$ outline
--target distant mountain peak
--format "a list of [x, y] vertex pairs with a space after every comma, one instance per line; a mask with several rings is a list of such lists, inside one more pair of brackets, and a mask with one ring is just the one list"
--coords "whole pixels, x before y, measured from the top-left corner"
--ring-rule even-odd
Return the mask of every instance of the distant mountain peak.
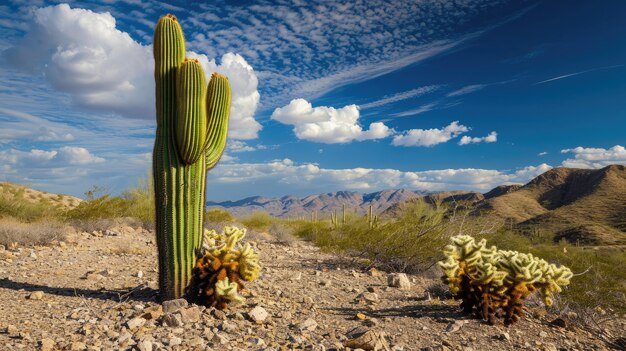
[[317, 211], [319, 216], [329, 214], [334, 211], [341, 211], [344, 205], [351, 212], [362, 214], [369, 210], [370, 204], [375, 212], [379, 213], [396, 203], [405, 201], [409, 199], [426, 195], [429, 193], [400, 188], [402, 189], [390, 189], [369, 193], [344, 190], [300, 197], [286, 195], [279, 198], [270, 198], [259, 196], [255, 196], [235, 201], [213, 202], [207, 202], [207, 207], [220, 207], [225, 209], [236, 216], [244, 216], [256, 211], [264, 211], [276, 217], [294, 217], [307, 216], [312, 212]]

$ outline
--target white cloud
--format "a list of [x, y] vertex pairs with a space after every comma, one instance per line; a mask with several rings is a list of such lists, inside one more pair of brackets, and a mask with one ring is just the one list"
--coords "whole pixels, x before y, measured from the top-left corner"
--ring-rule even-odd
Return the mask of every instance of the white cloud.
[[626, 165], [626, 149], [622, 146], [616, 145], [609, 149], [597, 148], [591, 148], [577, 147], [573, 149], [567, 149], [561, 150], [561, 153], [572, 153], [576, 156], [572, 159], [567, 159], [561, 163], [564, 167], [581, 168], [586, 168], [590, 169], [597, 168], [601, 168], [609, 165], [616, 164]]
[[0, 151], [0, 161], [6, 165], [18, 167], [33, 168], [50, 168], [65, 167], [69, 165], [85, 165], [104, 162], [104, 158], [98, 157], [90, 153], [87, 149], [80, 147], [74, 147], [66, 146], [58, 149], [48, 151], [37, 149], [33, 149], [29, 152], [12, 149], [4, 150]]
[[0, 129], [0, 144], [7, 143], [17, 140], [23, 139], [39, 141], [72, 141], [76, 137], [72, 134], [73, 128], [67, 126], [59, 123], [55, 123], [39, 117], [26, 113], [4, 108], [0, 108], [0, 120], [2, 123], [2, 129]]
[[311, 163], [297, 164], [288, 158], [265, 163], [223, 164], [209, 174], [209, 184], [219, 184], [218, 188], [208, 195], [212, 199], [235, 199], [253, 194], [268, 196], [299, 195], [336, 190], [374, 191], [391, 188], [408, 188], [417, 190], [436, 191], [459, 189], [464, 190], [487, 191], [501, 184], [525, 183], [553, 167], [546, 164], [525, 167], [515, 171], [509, 172], [495, 170], [470, 168], [417, 171], [401, 171], [394, 169], [353, 168], [347, 169], [327, 169]]
[[436, 128], [428, 129], [412, 129], [394, 136], [392, 143], [395, 146], [432, 146], [437, 144], [444, 143], [470, 130], [467, 126], [461, 125], [458, 121], [454, 121], [449, 125], [441, 129]]
[[548, 154], [548, 152], [544, 151], [542, 152], [541, 152], [537, 155], [540, 156], [544, 156]]
[[378, 107], [419, 96], [435, 91], [440, 87], [436, 85], [430, 85], [406, 91], [382, 98], [382, 99], [359, 105], [359, 109], [365, 109]]
[[487, 86], [489, 86], [485, 84], [476, 84], [472, 85], [469, 85], [461, 88], [457, 90], [451, 92], [447, 94], [447, 97], [455, 97], [472, 93], [481, 90]]
[[477, 137], [463, 136], [460, 140], [458, 144], [461, 145], [465, 145], [475, 143], [482, 143], [480, 142], [488, 143], [492, 143], [497, 141], [497, 132], [493, 131], [484, 137]]
[[229, 126], [229, 137], [236, 139], [252, 139], [257, 138], [259, 132], [262, 128], [260, 124], [255, 120], [254, 115], [260, 100], [260, 95], [257, 89], [258, 85], [258, 79], [253, 69], [241, 55], [230, 53], [224, 54], [219, 65], [217, 65], [214, 59], [209, 60], [206, 55], [193, 52], [188, 52], [188, 56], [196, 58], [201, 62], [208, 80], [213, 72], [217, 72], [226, 75], [229, 79], [231, 85], [232, 101], [231, 112]]
[[342, 108], [337, 109], [325, 106], [313, 107], [311, 103], [303, 99], [294, 99], [287, 105], [283, 107], [275, 109], [271, 116], [272, 119], [282, 123], [294, 126], [294, 132], [297, 138], [310, 141], [329, 144], [338, 143], [345, 143], [357, 140], [368, 140], [385, 138], [392, 134], [392, 130], [384, 124], [380, 122], [371, 123], [368, 130], [364, 131], [358, 123], [360, 113], [359, 108], [355, 105], [348, 105]]
[[[70, 94], [77, 105], [101, 112], [116, 113], [127, 117], [153, 119], [155, 114], [152, 46], [142, 45], [131, 38], [128, 34], [116, 28], [116, 20], [109, 12], [99, 13], [84, 9], [72, 8], [67, 4], [35, 9], [29, 24], [29, 29], [26, 36], [14, 46], [4, 51], [3, 55], [12, 66], [38, 73], [42, 70], [47, 80], [55, 89]], [[255, 139], [262, 126], [253, 118], [260, 98], [257, 88], [258, 83], [256, 73], [241, 55], [230, 53], [224, 54], [219, 65], [205, 55], [189, 52], [190, 56], [198, 57], [205, 67], [207, 76], [216, 71], [228, 75], [233, 91], [230, 131], [230, 137], [238, 139]]]

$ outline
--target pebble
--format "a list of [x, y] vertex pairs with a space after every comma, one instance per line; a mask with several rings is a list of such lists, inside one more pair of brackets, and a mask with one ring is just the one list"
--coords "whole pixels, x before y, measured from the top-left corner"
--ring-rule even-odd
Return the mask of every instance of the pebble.
[[175, 299], [173, 300], [169, 300], [162, 303], [163, 312], [166, 313], [172, 313], [176, 312], [182, 308], [187, 306], [188, 302], [184, 299]]
[[269, 314], [268, 313], [264, 308], [260, 306], [255, 306], [249, 313], [248, 311], [248, 315], [253, 322], [258, 323], [263, 323], [267, 318]]
[[147, 340], [144, 340], [137, 343], [137, 349], [140, 351], [151, 351], [153, 350], [153, 346], [152, 342]]
[[169, 346], [174, 346], [183, 344], [182, 343], [182, 339], [178, 337], [174, 336], [173, 336], [169, 338], [167, 342]]
[[401, 290], [410, 290], [411, 288], [411, 283], [408, 277], [405, 273], [393, 273], [388, 275], [388, 286], [393, 287], [399, 288]]
[[52, 351], [54, 348], [55, 344], [54, 340], [53, 340], [49, 338], [45, 338], [40, 341], [40, 350], [43, 351]]
[[308, 318], [303, 322], [298, 325], [300, 326], [298, 326], [301, 331], [307, 330], [308, 331], [312, 331], [316, 329], [318, 325], [316, 321], [313, 319], [312, 318]]
[[44, 294], [44, 292], [42, 291], [34, 291], [36, 292], [32, 292], [29, 296], [29, 299], [34, 300], [41, 300], [43, 298]]
[[133, 330], [143, 326], [146, 322], [146, 319], [145, 319], [141, 317], [135, 317], [127, 322], [127, 327], [131, 330]]

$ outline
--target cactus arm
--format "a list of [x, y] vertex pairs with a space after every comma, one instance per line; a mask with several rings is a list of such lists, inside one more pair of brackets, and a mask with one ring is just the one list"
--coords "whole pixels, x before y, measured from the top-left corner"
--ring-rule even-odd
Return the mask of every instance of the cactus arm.
[[182, 160], [188, 165], [195, 163], [203, 155], [207, 130], [207, 121], [205, 104], [206, 88], [204, 73], [198, 61], [194, 59], [186, 59], [182, 64], [178, 71], [177, 78], [176, 90], [178, 113], [175, 125], [176, 133], [176, 139], [178, 152]]
[[208, 171], [215, 166], [221, 157], [226, 144], [229, 117], [231, 106], [231, 90], [228, 78], [217, 73], [213, 73], [207, 89], [206, 100], [207, 115], [208, 117], [207, 121], [208, 125], [205, 146], [206, 167]]

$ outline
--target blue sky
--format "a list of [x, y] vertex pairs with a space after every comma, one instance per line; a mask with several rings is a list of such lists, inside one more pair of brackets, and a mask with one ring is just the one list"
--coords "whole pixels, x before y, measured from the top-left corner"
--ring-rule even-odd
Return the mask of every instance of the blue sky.
[[430, 191], [462, 189], [486, 191], [499, 184], [522, 183], [553, 167], [599, 168], [609, 164], [626, 164], [626, 28], [621, 24], [626, 14], [626, 2], [518, 1], [357, 1], [344, 4], [325, 1], [262, 2], [224, 1], [201, 4], [132, 0], [105, 2], [14, 1], [0, 8], [0, 180], [27, 184], [43, 190], [80, 196], [93, 185], [103, 186], [111, 193], [121, 192], [149, 173], [155, 123], [151, 44], [152, 28], [161, 15], [173, 12], [180, 20], [186, 35], [188, 55], [199, 59], [208, 74], [216, 70], [229, 76], [234, 91], [228, 148], [220, 164], [209, 173], [208, 200], [232, 200], [249, 196], [303, 195], [341, 190], [370, 192], [388, 188], [408, 188]]

